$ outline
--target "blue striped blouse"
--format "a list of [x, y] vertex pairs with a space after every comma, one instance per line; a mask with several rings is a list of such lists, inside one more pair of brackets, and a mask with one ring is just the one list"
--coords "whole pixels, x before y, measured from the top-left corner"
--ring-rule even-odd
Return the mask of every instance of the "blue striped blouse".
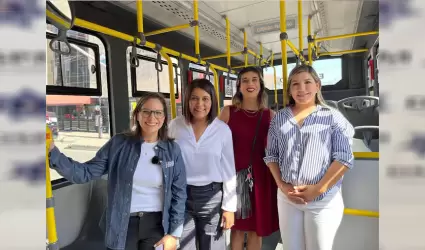
[[[317, 184], [322, 178], [333, 161], [337, 161], [352, 169], [354, 158], [352, 150], [352, 144], [354, 133], [354, 128], [342, 114], [335, 109], [319, 105], [317, 105], [315, 110], [308, 116], [306, 117], [302, 126], [298, 125], [290, 108], [287, 107], [279, 111], [272, 120], [269, 128], [266, 155], [264, 158], [265, 163], [275, 162], [279, 164], [282, 180], [293, 185], [310, 185]], [[314, 200], [320, 200], [330, 191], [335, 188], [341, 188], [342, 179], [326, 192]]]

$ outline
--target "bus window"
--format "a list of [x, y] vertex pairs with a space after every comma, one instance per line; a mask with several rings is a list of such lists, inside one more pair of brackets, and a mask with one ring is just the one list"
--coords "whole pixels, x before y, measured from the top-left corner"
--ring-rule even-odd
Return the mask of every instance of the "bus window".
[[[329, 59], [318, 60], [313, 63], [313, 67], [317, 72], [322, 83], [322, 86], [329, 86], [334, 85], [339, 82], [342, 78], [342, 62], [341, 58], [335, 58]], [[274, 90], [274, 73], [272, 67], [268, 67], [264, 69], [264, 79], [266, 88], [270, 90]], [[277, 85], [277, 89], [283, 89], [282, 71], [282, 67], [280, 64], [279, 66], [275, 66], [276, 70]], [[295, 68], [296, 64], [295, 63], [291, 63], [287, 65], [287, 77], [289, 77], [291, 70]]]
[[[98, 38], [92, 35], [74, 31], [69, 31], [68, 36], [75, 39], [79, 45], [72, 44], [72, 53], [68, 56], [60, 56], [48, 48], [46, 60], [47, 64], [47, 86], [55, 86], [58, 88], [52, 89], [47, 88], [46, 103], [46, 124], [52, 129], [55, 144], [61, 152], [77, 161], [84, 162], [93, 158], [98, 150], [110, 139], [110, 120], [106, 64], [105, 60], [100, 60], [105, 57], [105, 47], [102, 41]], [[52, 183], [60, 182], [64, 180], [55, 170], [50, 169]], [[96, 88], [100, 85], [101, 95], [90, 96], [84, 93]], [[48, 24], [47, 36], [58, 34], [57, 31]], [[99, 83], [96, 76], [97, 68], [93, 69], [96, 64], [100, 65]], [[95, 47], [86, 46], [85, 43], [95, 45]], [[47, 46], [50, 41], [46, 38]], [[71, 92], [80, 92], [80, 94], [70, 93]], [[93, 48], [97, 48], [96, 54]], [[71, 86], [73, 91], [69, 91]]]
[[[157, 53], [152, 51], [139, 48], [137, 48], [137, 55], [139, 59], [139, 67], [133, 69], [130, 64], [130, 58], [132, 47], [128, 47], [126, 55], [127, 55], [127, 70], [129, 94], [130, 119], [131, 121], [131, 114], [135, 107], [138, 99], [145, 92], [160, 92], [167, 98], [168, 112], [168, 119], [171, 120], [171, 105], [169, 101], [170, 93], [168, 65], [166, 60], [162, 56], [162, 71], [160, 72], [156, 70], [155, 65], [157, 58]], [[174, 71], [175, 94], [177, 115], [182, 114], [181, 91], [181, 73], [177, 58], [171, 57]]]

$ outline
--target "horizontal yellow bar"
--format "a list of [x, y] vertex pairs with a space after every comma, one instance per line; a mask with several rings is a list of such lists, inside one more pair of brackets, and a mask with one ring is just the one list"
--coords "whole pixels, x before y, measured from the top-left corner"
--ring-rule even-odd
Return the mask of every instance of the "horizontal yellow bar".
[[356, 53], [368, 52], [370, 50], [366, 49], [359, 49], [355, 50], [346, 50], [342, 51], [328, 52], [319, 53], [319, 56], [337, 55], [349, 54]]
[[326, 41], [339, 39], [355, 37], [360, 36], [375, 35], [380, 33], [376, 31], [371, 31], [373, 32], [365, 32], [349, 34], [333, 36], [326, 37], [320, 38], [316, 38], [315, 41], [316, 42]]
[[165, 33], [179, 30], [187, 28], [189, 28], [192, 26], [189, 24], [182, 24], [184, 25], [179, 25], [171, 27], [166, 27], [168, 28], [161, 29], [154, 31], [145, 33], [145, 36], [149, 36], [161, 34]]
[[379, 159], [379, 152], [354, 152], [353, 155], [354, 153], [354, 158], [357, 159]]
[[[134, 42], [134, 36], [129, 35], [109, 28], [84, 20], [75, 17], [74, 25], [88, 29], [98, 32], [125, 40], [130, 42]], [[168, 54], [177, 57], [182, 56], [182, 59], [190, 61], [196, 63], [198, 63], [198, 59], [194, 57], [184, 54], [180, 54], [180, 52], [175, 51], [165, 47], [161, 47], [163, 51]], [[228, 71], [228, 69], [214, 64], [209, 64], [216, 69], [226, 72]], [[150, 49], [155, 49], [155, 44], [147, 41], [145, 47], [152, 48]], [[199, 63], [204, 65], [207, 63], [201, 60]], [[137, 43], [140, 43], [140, 39], [137, 38]], [[233, 71], [230, 73], [234, 73]]]
[[359, 210], [355, 209], [345, 208], [344, 210], [344, 214], [349, 215], [357, 216], [368, 217], [372, 217], [379, 218], [379, 212], [373, 211], [363, 210]]
[[[205, 57], [201, 59], [203, 60], [207, 60], [221, 58], [227, 57], [227, 53], [225, 54], [221, 54], [213, 56]], [[232, 56], [242, 55], [241, 54], [243, 53], [241, 52], [235, 52], [230, 54]]]
[[234, 69], [244, 68], [249, 67], [256, 67], [259, 65], [252, 64], [250, 65], [245, 65], [247, 66], [243, 65], [232, 67]]
[[65, 21], [53, 13], [46, 9], [46, 16], [47, 16], [52, 19], [56, 22], [60, 24], [64, 27], [68, 29], [70, 29], [71, 26], [70, 23]]

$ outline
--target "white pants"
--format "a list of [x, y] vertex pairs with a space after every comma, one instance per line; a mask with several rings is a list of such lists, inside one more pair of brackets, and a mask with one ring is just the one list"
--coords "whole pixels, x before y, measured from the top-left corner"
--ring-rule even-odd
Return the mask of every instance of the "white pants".
[[283, 250], [332, 250], [334, 239], [343, 217], [344, 205], [340, 189], [337, 188], [326, 195], [322, 200], [311, 202], [306, 205], [301, 205], [293, 203], [279, 190], [277, 195], [278, 203], [279, 223], [283, 246]]

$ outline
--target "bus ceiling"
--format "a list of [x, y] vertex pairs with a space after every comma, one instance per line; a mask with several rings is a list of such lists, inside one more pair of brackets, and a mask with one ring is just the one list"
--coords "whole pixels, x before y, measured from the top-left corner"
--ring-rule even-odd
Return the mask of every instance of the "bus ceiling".
[[[222, 54], [207, 55], [200, 52], [203, 59], [223, 58], [223, 62], [226, 62], [227, 53], [226, 32], [226, 17], [230, 22], [230, 52], [232, 57], [240, 61], [242, 65], [231, 65], [243, 67], [247, 51], [248, 53], [248, 65], [257, 64], [261, 55], [263, 59], [270, 58], [270, 53], [275, 53], [274, 59], [281, 59], [281, 49], [280, 10], [279, 1], [159, 1], [143, 1], [143, 17], [159, 23], [166, 28], [161, 30], [146, 32], [147, 38], [166, 32], [175, 31], [195, 39], [195, 29], [193, 29], [194, 11], [195, 2], [198, 9], [198, 20], [199, 38], [201, 43], [222, 52]], [[286, 3], [285, 18], [288, 47], [287, 54], [289, 58], [294, 57], [301, 51], [308, 60], [308, 41], [318, 40], [311, 44], [313, 52], [316, 45], [316, 54], [311, 56], [339, 55], [365, 52], [376, 39], [378, 24], [378, 1], [347, 0], [343, 1], [281, 1]], [[113, 3], [134, 13], [138, 12], [136, 1], [114, 1]]]
[[[270, 65], [271, 54], [274, 53], [274, 60], [285, 59], [281, 57], [283, 48], [288, 59], [296, 58], [310, 62], [321, 56], [337, 56], [345, 54], [365, 52], [377, 38], [378, 32], [373, 30], [378, 28], [378, 1], [347, 0], [334, 2], [322, 1], [261, 1], [257, 2], [247, 1], [196, 1], [117, 1], [89, 2], [96, 8], [103, 8], [107, 5], [119, 6], [124, 10], [132, 12], [137, 16], [137, 6], [141, 6], [143, 18], [137, 25], [143, 27], [143, 19], [157, 22], [164, 28], [157, 30], [143, 30], [143, 40], [149, 40], [156, 36], [169, 32], [178, 32], [194, 40], [193, 52], [183, 56], [184, 59], [197, 63], [204, 64], [206, 59], [226, 68], [216, 68], [222, 71], [228, 71], [230, 67], [235, 69], [249, 65]], [[201, 44], [221, 53], [215, 54], [203, 53], [199, 48]], [[100, 32], [84, 25], [91, 23], [76, 16], [79, 26]], [[168, 54], [174, 56], [180, 55], [180, 47], [176, 47]], [[285, 7], [283, 18], [281, 8], [283, 2]], [[282, 40], [285, 40], [286, 46], [282, 47]], [[135, 32], [129, 35], [134, 40]], [[154, 48], [153, 43], [146, 47]], [[281, 26], [286, 26], [283, 32]], [[141, 45], [145, 44], [139, 39]], [[231, 59], [233, 63], [229, 66]]]

